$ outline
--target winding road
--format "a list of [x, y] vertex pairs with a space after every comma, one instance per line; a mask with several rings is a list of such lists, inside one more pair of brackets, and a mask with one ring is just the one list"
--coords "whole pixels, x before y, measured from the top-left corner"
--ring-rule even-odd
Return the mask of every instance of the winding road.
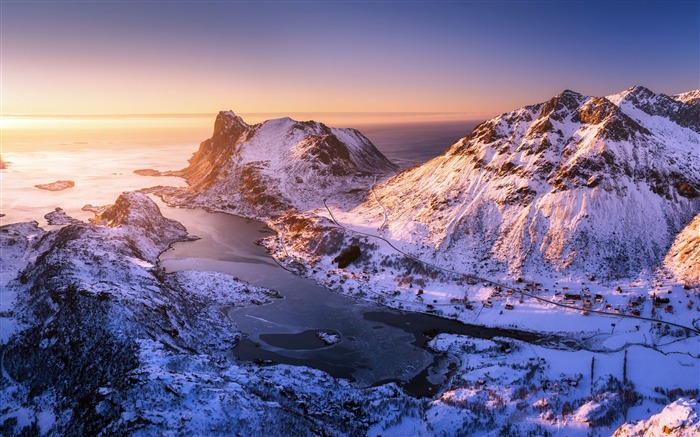
[[[339, 227], [349, 232], [374, 238], [381, 240], [388, 244], [392, 249], [408, 258], [427, 266], [446, 272], [458, 275], [469, 279], [487, 283], [493, 286], [498, 286], [505, 290], [511, 290], [515, 293], [534, 299], [537, 301], [557, 306], [566, 309], [580, 312], [584, 310], [583, 308], [577, 307], [554, 301], [532, 294], [517, 288], [488, 279], [442, 267], [420, 259], [398, 248], [389, 240], [380, 236], [352, 229], [338, 222], [324, 199], [323, 203], [333, 222]], [[614, 313], [598, 310], [586, 309], [590, 314], [618, 318], [626, 318], [664, 324], [682, 329], [700, 336], [700, 329], [693, 327], [686, 326], [672, 322], [645, 317]], [[386, 208], [379, 202], [375, 194], [375, 200], [382, 206], [384, 213], [385, 221], [382, 225], [382, 228], [386, 222], [387, 218]], [[430, 304], [433, 306], [453, 306], [456, 304]], [[419, 302], [410, 302], [419, 304]]]

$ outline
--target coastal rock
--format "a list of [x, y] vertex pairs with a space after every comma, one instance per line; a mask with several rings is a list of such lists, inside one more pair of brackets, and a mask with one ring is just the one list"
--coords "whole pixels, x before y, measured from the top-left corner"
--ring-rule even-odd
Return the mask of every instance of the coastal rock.
[[700, 407], [695, 399], [687, 399], [681, 398], [666, 406], [659, 414], [651, 416], [648, 420], [642, 420], [638, 422], [626, 423], [619, 428], [613, 435], [613, 437], [654, 437], [659, 436], [682, 437], [700, 436]]
[[317, 337], [327, 345], [333, 345], [341, 342], [341, 336], [339, 333], [335, 332], [320, 331], [316, 333]]
[[133, 173], [143, 176], [161, 176], [162, 172], [152, 169], [138, 169], [133, 171], [135, 172]]
[[75, 183], [71, 180], [60, 180], [51, 183], [43, 184], [38, 184], [34, 187], [44, 190], [53, 191], [59, 191], [74, 187]]
[[81, 221], [70, 216], [61, 208], [57, 207], [53, 212], [47, 213], [44, 217], [47, 221], [49, 225], [65, 225], [69, 224], [80, 223]]

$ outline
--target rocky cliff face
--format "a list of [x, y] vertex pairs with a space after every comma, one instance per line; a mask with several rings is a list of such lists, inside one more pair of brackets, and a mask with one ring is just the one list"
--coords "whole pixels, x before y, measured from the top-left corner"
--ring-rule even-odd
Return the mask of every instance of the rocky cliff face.
[[664, 266], [673, 273], [678, 280], [683, 281], [689, 285], [700, 285], [700, 214], [695, 219], [678, 234], [673, 243], [664, 260]]
[[[445, 260], [457, 260], [457, 267], [475, 268], [482, 260], [494, 260], [513, 273], [546, 265], [560, 272], [599, 273], [608, 276], [626, 275], [658, 265], [675, 237], [700, 210], [700, 118], [697, 106], [637, 86], [618, 94], [605, 97], [589, 97], [567, 90], [546, 102], [519, 109], [484, 122], [438, 157], [420, 166], [403, 172], [379, 186], [376, 191], [388, 214], [388, 230], [391, 237], [421, 247], [426, 243]], [[372, 199], [356, 210], [366, 218], [380, 219], [376, 203]]]
[[317, 122], [298, 122], [288, 118], [277, 119], [250, 126], [232, 112], [222, 112], [217, 116], [213, 136], [204, 142], [190, 160], [190, 166], [180, 171], [167, 173], [184, 177], [191, 186], [185, 190], [158, 190], [167, 202], [190, 206], [199, 206], [236, 213], [240, 215], [262, 218], [278, 215], [286, 211], [311, 209], [322, 206], [322, 199], [331, 197], [358, 203], [371, 184], [374, 176], [396, 171], [396, 167], [378, 151], [370, 141], [356, 130], [331, 128]]

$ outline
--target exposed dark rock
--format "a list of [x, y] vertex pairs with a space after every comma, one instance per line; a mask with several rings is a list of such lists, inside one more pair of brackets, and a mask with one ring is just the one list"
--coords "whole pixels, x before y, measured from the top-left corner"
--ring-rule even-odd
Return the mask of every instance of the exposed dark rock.
[[689, 198], [697, 198], [700, 194], [697, 189], [696, 189], [689, 183], [684, 181], [678, 184], [677, 187], [678, 193], [683, 196]]
[[587, 181], [586, 184], [589, 188], [594, 188], [599, 185], [599, 183], [603, 180], [603, 176], [600, 174], [597, 174], [590, 176]]
[[82, 222], [70, 216], [61, 208], [56, 208], [55, 210], [45, 215], [44, 217], [47, 221], [49, 225], [63, 225], [77, 223]]
[[562, 121], [568, 118], [571, 112], [575, 111], [579, 106], [584, 96], [570, 90], [564, 90], [563, 92], [543, 104], [539, 117], [541, 119], [545, 118], [550, 118], [558, 121]]
[[309, 162], [318, 162], [324, 166], [321, 171], [333, 175], [339, 176], [348, 175], [354, 173], [356, 169], [351, 160], [348, 148], [334, 135], [325, 135], [321, 136], [309, 136], [303, 143], [298, 146], [302, 152], [301, 158]]
[[340, 255], [334, 258], [333, 262], [337, 263], [339, 268], [345, 268], [356, 260], [361, 257], [361, 251], [359, 246], [353, 245], [343, 251]]

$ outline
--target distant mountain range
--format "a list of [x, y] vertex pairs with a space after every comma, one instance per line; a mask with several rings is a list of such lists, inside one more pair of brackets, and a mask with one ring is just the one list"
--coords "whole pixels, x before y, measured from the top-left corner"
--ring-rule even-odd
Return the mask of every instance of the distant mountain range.
[[[330, 128], [318, 122], [298, 122], [285, 117], [250, 126], [232, 112], [220, 112], [211, 138], [203, 142], [185, 169], [167, 174], [182, 176], [190, 183], [187, 189], [160, 188], [158, 192], [170, 203], [203, 207], [264, 219], [321, 208], [324, 199], [351, 212], [350, 222], [378, 223], [384, 220], [384, 206], [387, 215], [384, 236], [422, 254], [466, 272], [487, 268], [515, 274], [542, 269], [581, 276], [626, 277], [660, 265], [674, 240], [700, 211], [700, 110], [698, 90], [674, 96], [659, 95], [639, 85], [606, 97], [591, 97], [567, 90], [547, 101], [506, 113], [484, 122], [438, 157], [386, 179], [375, 188], [377, 201], [369, 190], [375, 180], [396, 172], [396, 167], [356, 130]], [[693, 257], [669, 256], [665, 266], [676, 272], [698, 269], [683, 264]]]

